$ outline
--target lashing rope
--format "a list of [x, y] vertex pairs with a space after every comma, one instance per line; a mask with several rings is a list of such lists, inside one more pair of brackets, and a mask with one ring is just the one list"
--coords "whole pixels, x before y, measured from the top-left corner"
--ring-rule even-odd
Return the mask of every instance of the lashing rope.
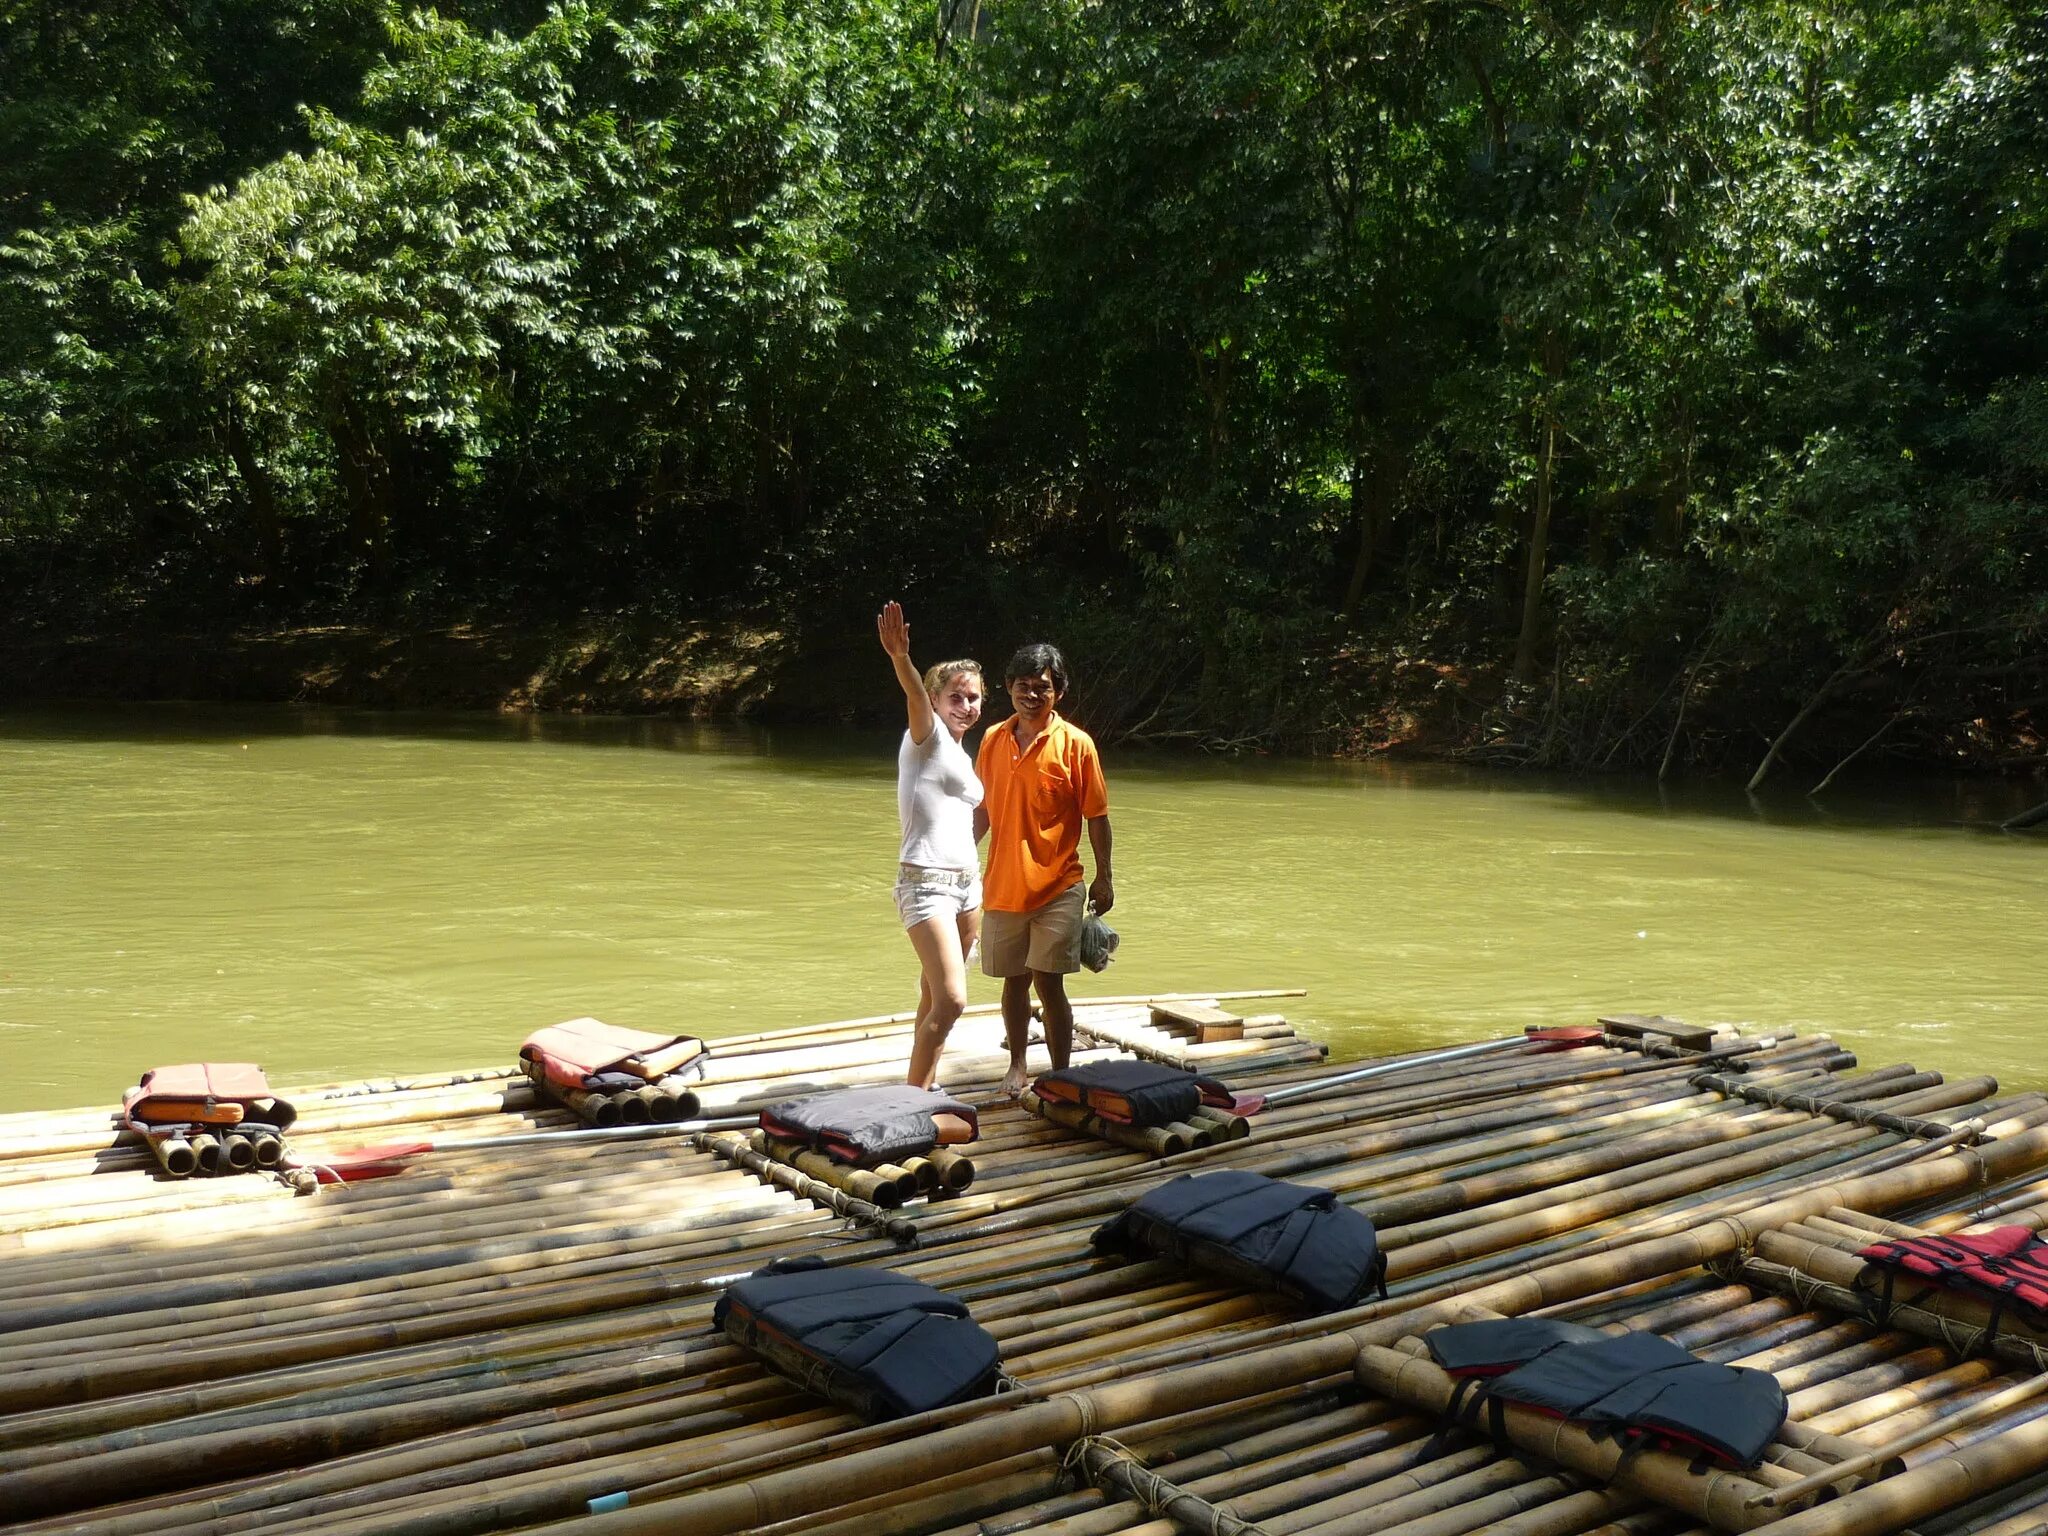
[[[1069, 1445], [1061, 1466], [1068, 1474], [1131, 1496], [1152, 1514], [1165, 1516], [1206, 1536], [1269, 1536], [1263, 1528], [1239, 1516], [1226, 1505], [1212, 1504], [1149, 1469], [1131, 1450], [1112, 1438], [1088, 1432]], [[1092, 1410], [1084, 1410], [1084, 1421], [1092, 1423]], [[1087, 1401], [1077, 1394], [1072, 1399], [1079, 1406]]]

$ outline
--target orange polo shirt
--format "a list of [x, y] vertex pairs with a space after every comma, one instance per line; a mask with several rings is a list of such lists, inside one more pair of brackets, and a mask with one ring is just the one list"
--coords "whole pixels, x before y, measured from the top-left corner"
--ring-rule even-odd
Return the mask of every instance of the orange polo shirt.
[[1090, 736], [1055, 713], [1039, 736], [1021, 753], [1009, 718], [988, 729], [980, 745], [977, 762], [990, 828], [989, 856], [984, 877], [984, 906], [992, 911], [1033, 912], [1081, 881], [1084, 875], [1078, 853], [1083, 821], [1108, 814], [1106, 790], [1097, 749]]

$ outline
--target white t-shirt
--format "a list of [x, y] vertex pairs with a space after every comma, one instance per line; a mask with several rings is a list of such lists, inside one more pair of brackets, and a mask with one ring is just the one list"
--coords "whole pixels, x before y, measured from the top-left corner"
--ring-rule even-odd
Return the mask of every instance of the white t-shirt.
[[935, 720], [924, 744], [915, 743], [906, 729], [899, 750], [898, 799], [902, 836], [900, 862], [924, 867], [966, 871], [979, 868], [973, 829], [973, 812], [981, 803], [983, 791], [971, 760], [943, 723]]

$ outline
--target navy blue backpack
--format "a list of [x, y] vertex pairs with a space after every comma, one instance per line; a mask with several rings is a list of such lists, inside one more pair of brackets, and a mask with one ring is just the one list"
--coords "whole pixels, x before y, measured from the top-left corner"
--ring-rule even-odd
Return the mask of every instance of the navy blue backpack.
[[1386, 1261], [1369, 1218], [1338, 1201], [1331, 1191], [1274, 1180], [1238, 1169], [1180, 1176], [1158, 1187], [1095, 1232], [1092, 1246], [1101, 1251], [1154, 1252], [1257, 1287], [1277, 1289], [1322, 1312], [1352, 1306], [1374, 1289], [1384, 1297]]

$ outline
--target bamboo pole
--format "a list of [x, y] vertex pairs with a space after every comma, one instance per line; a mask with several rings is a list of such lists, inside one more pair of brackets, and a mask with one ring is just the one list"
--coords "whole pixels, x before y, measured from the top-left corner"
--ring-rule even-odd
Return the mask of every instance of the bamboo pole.
[[1542, 1500], [1538, 1503], [1517, 1490], [1497, 1502], [1481, 1501], [1444, 1514], [1413, 1519], [1390, 1528], [1384, 1536], [1462, 1536], [1474, 1530], [1486, 1530], [1490, 1536], [1588, 1536], [1590, 1527], [1643, 1510], [1643, 1499], [1622, 1489], [1603, 1489], [1549, 1494], [1548, 1480], [1523, 1486]]
[[1780, 1508], [1852, 1474], [1876, 1468], [1958, 1429], [2000, 1416], [2011, 1408], [2048, 1395], [2048, 1375], [2018, 1382], [1966, 1407], [1942, 1421], [1886, 1441], [1838, 1465], [1787, 1486], [1772, 1490], [1759, 1501], [1766, 1508]]
[[112, 1500], [203, 1483], [259, 1469], [293, 1467], [407, 1439], [592, 1395], [674, 1381], [697, 1368], [684, 1361], [655, 1359], [579, 1375], [555, 1373], [495, 1389], [422, 1404], [404, 1403], [343, 1414], [231, 1427], [208, 1435], [188, 1436], [169, 1443], [83, 1448], [33, 1467], [0, 1471], [0, 1506], [15, 1520], [69, 1512]]
[[[1980, 1169], [1999, 1172], [2048, 1160], [2048, 1133], [2033, 1131], [1966, 1153], [1791, 1195], [1742, 1216], [1712, 1219], [1691, 1232], [1574, 1260], [1484, 1287], [1474, 1299], [1513, 1314], [1640, 1275], [1685, 1269], [1754, 1241], [1755, 1230], [1838, 1204], [1878, 1208], [1972, 1182]], [[1311, 1378], [1376, 1340], [1370, 1322], [1346, 1331], [1278, 1345], [1129, 1382], [1065, 1394], [922, 1438], [919, 1471], [929, 1475], [1123, 1426], [1134, 1407], [1151, 1402], [1146, 1393], [1169, 1392], [1182, 1406], [1214, 1400], [1251, 1387]], [[856, 1454], [797, 1474], [772, 1472], [668, 1502], [593, 1516], [574, 1527], [585, 1536], [615, 1536], [660, 1530], [675, 1536], [718, 1532], [798, 1515], [893, 1484], [902, 1474]], [[1418, 1324], [1413, 1312], [1379, 1324], [1390, 1341]]]
[[1019, 1098], [1027, 1110], [1055, 1124], [1162, 1158], [1174, 1156], [1189, 1150], [1190, 1142], [1184, 1128], [1165, 1126], [1142, 1127], [1106, 1120], [1079, 1106], [1046, 1101], [1029, 1088]]
[[213, 1485], [175, 1501], [138, 1501], [83, 1524], [65, 1516], [53, 1527], [80, 1536], [165, 1536], [197, 1527], [209, 1532], [305, 1523], [317, 1530], [339, 1515], [384, 1506], [401, 1509], [468, 1487], [480, 1479], [554, 1475], [554, 1469], [658, 1447], [675, 1434], [702, 1434], [743, 1455], [757, 1444], [781, 1460], [811, 1444], [844, 1417], [827, 1408], [780, 1411], [793, 1398], [787, 1383], [756, 1373], [751, 1381], [696, 1393], [681, 1407], [672, 1386], [610, 1400], [618, 1405], [595, 1415], [556, 1410], [506, 1419], [464, 1439], [442, 1436], [233, 1484]]
[[1208, 1126], [1215, 1134], [1217, 1140], [1239, 1140], [1247, 1138], [1251, 1132], [1250, 1120], [1243, 1115], [1230, 1113], [1205, 1106], [1196, 1109], [1189, 1118], [1196, 1124]]
[[[2048, 1350], [2040, 1344], [2004, 1331], [1994, 1338], [1985, 1338], [1981, 1322], [1972, 1324], [1929, 1306], [1927, 1302], [1947, 1298], [1929, 1298], [1920, 1302], [1898, 1302], [1888, 1315], [1888, 1322], [1920, 1337], [1940, 1341], [1956, 1353], [1968, 1355], [1987, 1349], [2010, 1363], [2037, 1370], [2048, 1370]], [[1747, 1284], [1820, 1303], [1849, 1316], [1861, 1315], [1872, 1299], [1871, 1294], [1797, 1264], [1754, 1257], [1727, 1266]], [[1833, 1275], [1843, 1273], [1832, 1265], [1826, 1266]]]
[[[991, 1115], [978, 1156], [995, 1167], [998, 1182], [1024, 1157], [1056, 1172], [1050, 1182], [1039, 1176], [1014, 1183], [1016, 1224], [1005, 1231], [1002, 1201], [1008, 1198], [1000, 1182], [991, 1185], [987, 1196], [978, 1190], [929, 1212], [919, 1211], [913, 1220], [926, 1247], [904, 1257], [907, 1267], [924, 1274], [944, 1272], [968, 1283], [976, 1310], [1000, 1321], [1006, 1346], [1013, 1340], [1045, 1368], [1027, 1372], [1028, 1381], [1050, 1383], [1049, 1393], [1084, 1391], [1092, 1403], [1100, 1395], [1096, 1386], [1077, 1388], [1068, 1383], [1100, 1381], [1105, 1392], [1121, 1384], [1101, 1378], [1102, 1371], [1164, 1372], [1175, 1378], [1204, 1351], [1219, 1361], [1289, 1347], [1289, 1341], [1308, 1342], [1311, 1336], [1307, 1328], [1276, 1317], [1269, 1304], [1256, 1298], [1240, 1298], [1235, 1306], [1212, 1290], [1155, 1280], [1145, 1285], [1137, 1266], [1131, 1266], [1130, 1284], [1121, 1288], [1122, 1267], [1084, 1257], [1086, 1229], [1100, 1216], [1086, 1206], [1125, 1201], [1166, 1174], [1166, 1170], [1133, 1166], [1131, 1153], [1111, 1147], [1090, 1148], [1083, 1144], [1058, 1140], [1056, 1131], [1011, 1110]], [[344, 1481], [358, 1475], [345, 1464], [362, 1458], [344, 1458], [327, 1473], [329, 1491], [316, 1496], [325, 1512], [344, 1515], [351, 1527], [361, 1530], [426, 1529], [480, 1531], [498, 1528], [516, 1516], [523, 1523], [569, 1513], [570, 1487], [602, 1489], [604, 1476], [619, 1479], [610, 1485], [633, 1488], [635, 1499], [660, 1496], [651, 1492], [673, 1468], [688, 1462], [702, 1469], [689, 1475], [710, 1478], [749, 1478], [785, 1467], [793, 1445], [802, 1443], [806, 1455], [826, 1455], [835, 1438], [818, 1441], [814, 1433], [808, 1442], [778, 1440], [779, 1431], [740, 1435], [729, 1443], [740, 1450], [740, 1456], [688, 1438], [665, 1444], [651, 1425], [645, 1429], [619, 1431], [626, 1438], [605, 1442], [617, 1449], [603, 1453], [583, 1471], [576, 1470], [572, 1440], [556, 1440], [524, 1450], [508, 1449], [471, 1477], [452, 1445], [445, 1465], [430, 1473], [420, 1473], [437, 1487], [408, 1487], [401, 1474], [387, 1479], [364, 1466], [357, 1484]], [[1566, 1106], [1578, 1101], [1616, 1105], [1640, 1104], [1652, 1124], [1660, 1105], [1683, 1101], [1672, 1094], [1673, 1087], [1683, 1096], [1683, 1078], [1659, 1088], [1650, 1077], [1589, 1078], [1574, 1085], [1568, 1078], [1531, 1086], [1509, 1081], [1429, 1089], [1426, 1096], [1441, 1101], [1460, 1101], [1463, 1111], [1413, 1113], [1414, 1100], [1426, 1095], [1411, 1092], [1341, 1100], [1329, 1115], [1300, 1113], [1290, 1120], [1261, 1121], [1260, 1138], [1244, 1149], [1219, 1145], [1185, 1156], [1237, 1167], [1248, 1159], [1265, 1167], [1324, 1158], [1339, 1182], [1352, 1181], [1358, 1174], [1346, 1172], [1348, 1143], [1386, 1138], [1372, 1127], [1406, 1123], [1421, 1127], [1413, 1144], [1419, 1149], [1433, 1144], [1441, 1150], [1434, 1155], [1417, 1157], [1414, 1166], [1389, 1178], [1412, 1181], [1411, 1189], [1425, 1188], [1428, 1181], [1456, 1168], [1458, 1179], [1492, 1176], [1465, 1171], [1491, 1157], [1515, 1157], [1525, 1154], [1511, 1150], [1487, 1151], [1472, 1147], [1469, 1127], [1475, 1123], [1503, 1127], [1518, 1123], [1539, 1129], [1547, 1124], [1571, 1130], [1554, 1143], [1575, 1149], [1593, 1145]], [[245, 1497], [270, 1499], [267, 1508], [292, 1512], [287, 1518], [261, 1517], [262, 1528], [288, 1531], [295, 1523], [308, 1531], [336, 1529], [325, 1513], [315, 1513], [312, 1502], [298, 1500], [275, 1474], [253, 1480]], [[1689, 1201], [1700, 1214], [1681, 1218], [1692, 1223], [1715, 1221], [1731, 1204], [1720, 1188], [1709, 1194], [1635, 1205], [1633, 1212], [1661, 1212], [1650, 1222], [1618, 1214], [1609, 1220], [1633, 1226], [1636, 1238], [1657, 1222], [1678, 1222]], [[712, 1278], [720, 1271], [737, 1272], [762, 1258], [787, 1249], [771, 1222], [760, 1224], [755, 1235], [742, 1240], [722, 1266], [708, 1248], [697, 1272]], [[240, 1523], [215, 1529], [222, 1519], [196, 1513], [216, 1503], [208, 1489], [205, 1497], [170, 1499], [165, 1509], [194, 1512], [190, 1518], [180, 1513], [177, 1524], [160, 1527], [183, 1536], [199, 1536], [199, 1527], [206, 1526], [207, 1536], [229, 1536], [232, 1530], [255, 1529], [258, 1516], [253, 1505], [248, 1515], [232, 1517]], [[517, 1201], [461, 1207], [460, 1231], [508, 1230], [518, 1206]], [[1787, 1182], [1774, 1170], [1753, 1177], [1754, 1192], [1743, 1196], [1753, 1210], [1775, 1203], [1787, 1193]], [[701, 1328], [710, 1300], [708, 1290], [668, 1303], [668, 1310]], [[497, 1348], [514, 1339], [549, 1327], [567, 1336], [568, 1319], [560, 1323], [515, 1322], [499, 1331]], [[868, 1494], [874, 1521], [895, 1520], [907, 1501], [892, 1494]], [[1118, 1323], [1126, 1316], [1146, 1318], [1136, 1346], [1125, 1350], [1118, 1335]], [[1372, 1315], [1339, 1318], [1333, 1326], [1355, 1330], [1368, 1325], [1381, 1308], [1390, 1319], [1397, 1309], [1387, 1304], [1375, 1304], [1375, 1309], [1359, 1309]], [[1533, 1497], [1526, 1480], [1505, 1485], [1482, 1497], [1502, 1502]], [[400, 1446], [372, 1456], [374, 1466], [396, 1468], [415, 1452]], [[1402, 1307], [1429, 1306], [1425, 1293], [1436, 1290], [1435, 1271], [1430, 1271], [1422, 1289], [1400, 1303]], [[1858, 1146], [1883, 1146], [1883, 1140], [1860, 1143], [1852, 1139], [1841, 1144], [1841, 1153], [1869, 1163], [1871, 1154]], [[373, 1207], [390, 1213], [378, 1219], [406, 1223], [404, 1201], [384, 1200]], [[444, 1218], [438, 1215], [410, 1224], [430, 1246], [446, 1240], [435, 1235], [433, 1222]], [[413, 1292], [419, 1296], [459, 1293], [460, 1282], [451, 1273], [445, 1286], [430, 1284]], [[1037, 1295], [1061, 1295], [1062, 1301], [1047, 1303], [1050, 1314], [1042, 1325], [1033, 1315]], [[616, 1198], [616, 1187], [594, 1177], [590, 1182], [592, 1197], [600, 1201]], [[1618, 1117], [1593, 1136], [1627, 1137], [1629, 1121]], [[520, 1200], [530, 1200], [547, 1187], [547, 1179], [522, 1180]], [[403, 1226], [392, 1226], [392, 1240], [377, 1238], [375, 1251], [397, 1253]], [[557, 1274], [578, 1274], [577, 1262], [600, 1266], [613, 1261], [600, 1257], [593, 1247], [590, 1259], [559, 1266]], [[848, 1253], [888, 1253], [888, 1246], [870, 1241], [852, 1244]], [[1252, 1394], [1240, 1394], [1218, 1401], [1218, 1412], [1234, 1411], [1240, 1401], [1252, 1401]], [[511, 1169], [483, 1174], [490, 1161], [476, 1158], [474, 1166], [480, 1175], [495, 1179], [516, 1176]], [[982, 1413], [999, 1417], [1026, 1405], [1012, 1402], [993, 1405]], [[1527, 1155], [1540, 1158], [1544, 1141], [1533, 1133], [1527, 1143]], [[92, 1409], [129, 1411], [126, 1401], [111, 1398]], [[128, 1536], [158, 1529], [141, 1523], [144, 1517], [138, 1509]], [[1377, 1186], [1369, 1180], [1355, 1184], [1360, 1198], [1373, 1198]], [[1597, 1224], [1570, 1229], [1572, 1243], [1580, 1233], [1599, 1233], [1603, 1229]], [[1598, 1235], [1593, 1240], [1627, 1253], [1629, 1245]], [[1794, 1477], [1814, 1471], [1789, 1460], [1784, 1463]], [[771, 1458], [758, 1464], [756, 1472], [738, 1471], [756, 1456]], [[53, 1266], [40, 1283], [56, 1286], [60, 1274]], [[288, 1367], [281, 1375], [288, 1379], [299, 1372], [328, 1367]], [[455, 1393], [446, 1410], [459, 1416], [461, 1393]], [[1595, 1288], [1608, 1293], [1617, 1289], [1604, 1275]], [[1259, 1395], [1271, 1395], [1271, 1381], [1261, 1376]], [[1615, 1085], [1615, 1093], [1600, 1099], [1602, 1081]], [[746, 1410], [749, 1422], [768, 1410], [765, 1401], [759, 1410]], [[15, 1420], [0, 1421], [0, 1444]], [[1019, 1456], [1046, 1455], [1051, 1446], [1040, 1446], [1035, 1453], [1019, 1452]], [[1555, 1259], [1533, 1266], [1538, 1270], [1560, 1267]], [[964, 1486], [971, 1481], [967, 1467], [956, 1474]], [[605, 1180], [623, 1175], [624, 1168], [605, 1171]], [[1551, 1508], [1549, 1503], [1530, 1506], [1532, 1515]], [[457, 1170], [469, 1178], [470, 1159]], [[1758, 1327], [1772, 1326], [1768, 1317], [1758, 1317]], [[1678, 1116], [1698, 1112], [1681, 1108], [1670, 1112]], [[1170, 1399], [1176, 1412], [1183, 1404], [1176, 1395]], [[405, 1378], [403, 1371], [392, 1374], [394, 1385]], [[620, 1263], [640, 1262], [622, 1253]], [[977, 1283], [976, 1276], [985, 1267], [986, 1280]], [[594, 1316], [626, 1316], [599, 1310]], [[500, 1273], [514, 1279], [510, 1264]], [[355, 1208], [353, 1198], [337, 1209]], [[1417, 1515], [1419, 1521], [1439, 1518], [1433, 1515]], [[890, 1433], [898, 1435], [915, 1431], [900, 1428]], [[963, 1425], [979, 1421], [972, 1417], [959, 1420]], [[1485, 1506], [1505, 1510], [1507, 1502]], [[487, 1312], [478, 1316], [479, 1325], [489, 1319]], [[164, 1444], [180, 1437], [167, 1433]], [[260, 1421], [261, 1407], [250, 1410]], [[409, 1346], [415, 1352], [433, 1345]], [[1158, 1275], [1156, 1270], [1143, 1270], [1142, 1275]], [[616, 1465], [616, 1474], [600, 1470]], [[1986, 1170], [1997, 1177], [1995, 1164]], [[1474, 1153], [1461, 1161], [1459, 1153]], [[1316, 1330], [1333, 1325], [1317, 1323]], [[874, 1441], [877, 1450], [886, 1442]], [[1180, 1480], [1178, 1468], [1171, 1475]]]
[[1177, 1520], [1197, 1524], [1215, 1536], [1271, 1536], [1263, 1527], [1242, 1519], [1158, 1475], [1128, 1452], [1095, 1436], [1076, 1441], [1068, 1453], [1090, 1480], [1135, 1498], [1148, 1509], [1164, 1513]]
[[795, 1169], [810, 1178], [884, 1210], [895, 1211], [903, 1203], [906, 1179], [912, 1192], [916, 1191], [916, 1179], [899, 1168], [890, 1172], [861, 1169], [835, 1162], [826, 1155], [757, 1131], [750, 1134], [746, 1141], [752, 1151]]
[[[1517, 1447], [1601, 1481], [1621, 1486], [1725, 1530], [1744, 1531], [1759, 1521], [1746, 1522], [1755, 1499], [1767, 1490], [1751, 1478], [1728, 1472], [1691, 1473], [1686, 1458], [1653, 1449], [1628, 1449], [1611, 1440], [1597, 1439], [1576, 1423], [1543, 1415], [1521, 1404], [1495, 1402], [1502, 1431]], [[1458, 1383], [1430, 1361], [1378, 1345], [1359, 1349], [1355, 1367], [1362, 1381], [1377, 1391], [1438, 1416], [1449, 1414]], [[1467, 1414], [1480, 1412], [1477, 1402], [1466, 1407]]]
[[[1795, 1269], [1858, 1296], [1865, 1311], [1874, 1309], [1880, 1297], [1861, 1283], [1873, 1266], [1816, 1234], [1779, 1231], [1761, 1235], [1755, 1251], [1760, 1258]], [[1910, 1308], [1937, 1320], [1938, 1335], [1961, 1348], [1966, 1338], [1971, 1352], [1985, 1345], [1993, 1308], [1991, 1302], [1962, 1290], [1946, 1290], [1913, 1301]], [[2048, 1337], [2014, 1316], [2000, 1318], [2000, 1334], [2035, 1351], [2048, 1350]], [[1915, 1297], [1927, 1287], [1914, 1286]], [[1906, 1307], [1895, 1307], [1895, 1312], [1904, 1313]]]
[[[1264, 1460], [1254, 1459], [1261, 1442], [1250, 1441], [1252, 1455], [1232, 1457], [1212, 1472], [1213, 1456], [1173, 1464], [1176, 1482], [1191, 1499], [1216, 1506], [1231, 1515], [1283, 1527], [1290, 1512], [1303, 1504], [1363, 1489], [1385, 1488], [1387, 1481], [1414, 1469], [1431, 1431], [1415, 1416], [1380, 1405], [1371, 1405], [1376, 1416], [1363, 1428], [1314, 1443], [1280, 1447], [1280, 1454]], [[1172, 1518], [1146, 1519], [1153, 1508], [1134, 1496], [1077, 1516], [1030, 1529], [1059, 1536], [1172, 1536], [1186, 1528]], [[1476, 1465], [1480, 1459], [1461, 1449], [1449, 1459], [1438, 1457], [1429, 1464], [1439, 1480]], [[1198, 1513], [1197, 1502], [1181, 1506], [1189, 1517]]]
[[2032, 1501], [2019, 1500], [2019, 1511], [1993, 1523], [1971, 1527], [1971, 1536], [2039, 1536], [2048, 1523], [2043, 1514], [2043, 1500], [2037, 1489], [2032, 1496]]
[[1035, 1500], [1057, 1491], [1065, 1482], [1060, 1458], [1050, 1450], [1024, 1453], [984, 1468], [977, 1468], [926, 1484], [916, 1499], [900, 1500], [890, 1495], [854, 1503], [837, 1512], [837, 1518], [824, 1523], [811, 1519], [764, 1528], [753, 1536], [917, 1536], [949, 1521], [1002, 1510], [1017, 1502]]
[[1912, 1469], [1773, 1523], [1774, 1536], [1883, 1536], [1986, 1493], [2001, 1485], [2048, 1469], [2048, 1421], [2039, 1420], [2015, 1426], [1995, 1439], [1965, 1448], [1940, 1461]]
[[[1856, 1103], [1841, 1094], [1826, 1095], [1785, 1091], [1745, 1083], [1723, 1075], [1707, 1074], [1694, 1080], [1699, 1086], [1753, 1103], [1768, 1104], [1774, 1107], [1802, 1109], [1848, 1122], [1874, 1126], [1916, 1136], [1945, 1137], [1958, 1128], [1944, 1123], [1897, 1115]], [[1925, 1074], [1927, 1087], [1940, 1080], [1937, 1074]], [[1980, 1135], [1983, 1127], [1979, 1124], [1970, 1128]]]
[[894, 1187], [898, 1206], [921, 1193], [923, 1188], [919, 1175], [911, 1169], [896, 1163], [882, 1163], [874, 1166], [872, 1170], [878, 1177], [887, 1181]]
[[162, 1305], [118, 1315], [78, 1315], [0, 1336], [0, 1364], [31, 1363], [47, 1344], [60, 1344], [67, 1359], [75, 1362], [93, 1352], [83, 1341], [105, 1342], [118, 1334], [120, 1347], [180, 1342], [205, 1325], [229, 1322], [244, 1331], [294, 1328], [328, 1317], [362, 1318], [378, 1298], [406, 1295], [473, 1300], [487, 1290], [515, 1288], [538, 1279], [580, 1279], [646, 1263], [676, 1264], [690, 1257], [727, 1252], [730, 1240], [711, 1234], [749, 1215], [778, 1217], [785, 1207], [765, 1190], [751, 1203], [591, 1233], [567, 1234], [559, 1245], [534, 1242], [442, 1251], [434, 1268], [389, 1271], [316, 1289], [296, 1288], [293, 1305], [252, 1314], [240, 1298], [191, 1305]]
[[915, 1246], [918, 1239], [915, 1226], [894, 1216], [877, 1204], [861, 1199], [757, 1152], [736, 1134], [701, 1134], [691, 1139], [701, 1147], [803, 1197], [879, 1231], [901, 1246]]
[[[494, 1369], [521, 1355], [545, 1360], [554, 1352], [600, 1348], [611, 1335], [581, 1318], [527, 1329], [519, 1341], [488, 1333], [448, 1342], [413, 1346], [398, 1353], [350, 1357], [298, 1367], [284, 1379], [274, 1372], [211, 1381], [199, 1386], [141, 1392], [76, 1407], [14, 1416], [0, 1421], [0, 1444], [13, 1445], [162, 1422], [177, 1415], [215, 1414], [271, 1400], [294, 1391], [344, 1390], [411, 1371], [442, 1374]], [[702, 1302], [684, 1302], [619, 1313], [612, 1327], [637, 1350], [644, 1349], [644, 1338], [703, 1317]]]

